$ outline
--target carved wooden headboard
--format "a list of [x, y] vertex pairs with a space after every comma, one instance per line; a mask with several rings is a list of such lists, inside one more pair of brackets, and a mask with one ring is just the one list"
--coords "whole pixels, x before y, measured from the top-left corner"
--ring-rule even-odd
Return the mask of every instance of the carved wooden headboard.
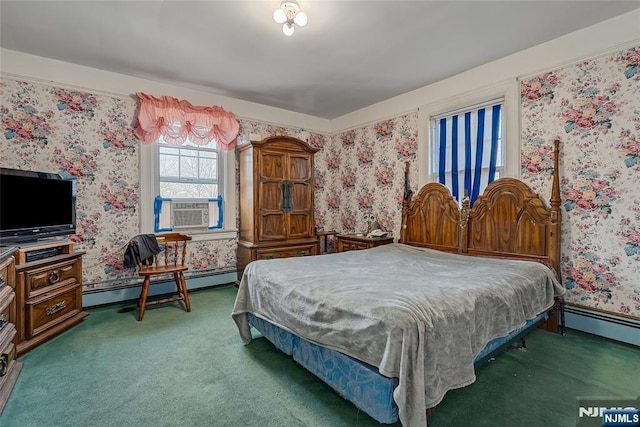
[[552, 192], [549, 207], [523, 182], [512, 178], [502, 178], [490, 183], [470, 210], [467, 201], [459, 207], [447, 188], [437, 183], [429, 183], [424, 186], [413, 201], [410, 200], [411, 193], [406, 182], [402, 213], [402, 219], [400, 243], [446, 251], [475, 255], [533, 259], [545, 262], [552, 266], [560, 276], [560, 195], [558, 169], [559, 140], [554, 142], [554, 164]]

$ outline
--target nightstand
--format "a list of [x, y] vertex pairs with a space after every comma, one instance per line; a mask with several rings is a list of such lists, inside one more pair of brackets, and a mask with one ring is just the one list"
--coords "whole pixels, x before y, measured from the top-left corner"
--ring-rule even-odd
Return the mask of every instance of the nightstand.
[[393, 237], [367, 237], [363, 235], [358, 236], [357, 234], [337, 234], [337, 252], [342, 252], [372, 248], [378, 246], [393, 243], [394, 239]]

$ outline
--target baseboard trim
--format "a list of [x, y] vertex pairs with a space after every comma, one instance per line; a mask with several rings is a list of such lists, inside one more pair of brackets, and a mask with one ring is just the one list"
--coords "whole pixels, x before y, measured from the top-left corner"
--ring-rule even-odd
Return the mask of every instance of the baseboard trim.
[[[103, 289], [95, 291], [85, 292], [83, 295], [83, 308], [139, 299], [141, 285], [134, 285], [116, 289]], [[237, 275], [236, 271], [231, 271], [220, 274], [216, 274], [189, 278], [186, 280], [188, 290], [203, 288], [221, 285], [235, 282]], [[176, 284], [172, 282], [158, 282], [151, 285], [149, 291], [149, 296], [161, 295], [176, 292]]]
[[640, 321], [634, 319], [616, 316], [600, 312], [566, 305], [565, 308], [565, 319], [567, 328], [574, 329], [638, 346], [640, 346]]

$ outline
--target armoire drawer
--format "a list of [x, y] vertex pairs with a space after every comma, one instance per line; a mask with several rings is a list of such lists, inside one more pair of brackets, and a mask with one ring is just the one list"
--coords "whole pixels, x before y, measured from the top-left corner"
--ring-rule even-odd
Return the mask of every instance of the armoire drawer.
[[79, 259], [65, 261], [56, 265], [52, 268], [50, 265], [35, 269], [30, 270], [25, 272], [25, 278], [27, 298], [32, 298], [47, 293], [56, 288], [65, 287], [78, 283], [81, 276], [81, 261]]
[[311, 244], [309, 245], [301, 245], [293, 247], [285, 247], [262, 249], [258, 249], [256, 252], [256, 259], [259, 260], [281, 258], [285, 258], [303, 256], [317, 255], [316, 250], [316, 244]]
[[74, 284], [61, 289], [54, 293], [44, 295], [40, 297], [31, 299], [26, 302], [26, 329], [25, 334], [27, 339], [31, 338], [38, 334], [79, 313], [79, 309], [80, 305], [78, 299], [82, 295], [78, 284]]

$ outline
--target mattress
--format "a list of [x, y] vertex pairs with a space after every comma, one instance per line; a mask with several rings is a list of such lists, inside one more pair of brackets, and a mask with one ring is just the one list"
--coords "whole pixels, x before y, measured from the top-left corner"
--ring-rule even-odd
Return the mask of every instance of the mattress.
[[[257, 330], [278, 348], [286, 354], [292, 356], [295, 361], [329, 385], [344, 398], [350, 401], [377, 421], [384, 424], [391, 424], [398, 421], [398, 407], [393, 398], [393, 390], [398, 386], [399, 378], [382, 376], [376, 367], [360, 361], [337, 351], [326, 348], [303, 339], [283, 329], [252, 313], [247, 313], [249, 324]], [[475, 365], [485, 361], [513, 341], [548, 318], [548, 313], [544, 312], [535, 318], [527, 321], [525, 325], [510, 332], [507, 336], [496, 338], [490, 341], [475, 358]]]

